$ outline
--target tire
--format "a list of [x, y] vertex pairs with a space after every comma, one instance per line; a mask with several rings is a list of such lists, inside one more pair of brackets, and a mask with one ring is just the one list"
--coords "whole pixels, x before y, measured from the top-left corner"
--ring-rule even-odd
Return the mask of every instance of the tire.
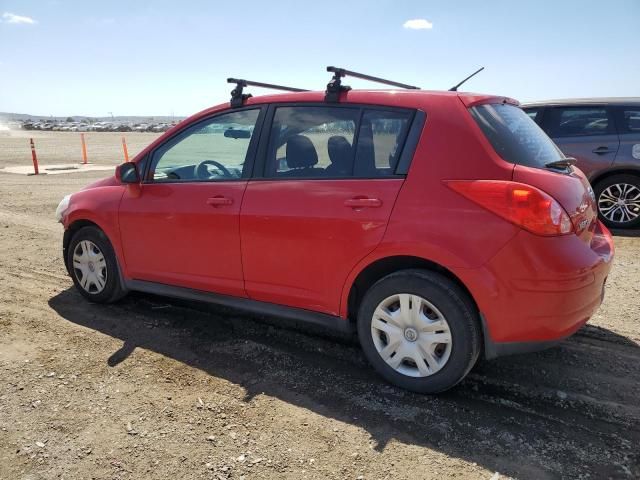
[[[640, 176], [628, 174], [617, 174], [606, 178], [596, 184], [594, 190], [600, 220], [609, 228], [631, 228], [640, 227]], [[614, 201], [621, 198], [626, 203], [616, 209], [616, 205]]]
[[82, 228], [75, 233], [70, 242], [67, 252], [67, 266], [75, 286], [83, 297], [94, 303], [113, 303], [125, 296], [127, 291], [122, 286], [116, 257], [111, 244], [104, 232], [96, 227], [89, 226]]
[[[386, 276], [373, 285], [366, 293], [359, 308], [357, 322], [359, 340], [366, 357], [377, 372], [387, 381], [399, 387], [418, 393], [435, 394], [451, 388], [460, 382], [474, 366], [481, 351], [482, 337], [478, 313], [471, 299], [457, 284], [440, 274], [425, 270], [404, 270]], [[417, 301], [420, 305], [421, 316], [402, 316], [402, 309], [414, 313]], [[417, 325], [402, 320], [410, 317], [416, 319]], [[384, 317], [377, 314], [379, 306], [385, 313]], [[381, 317], [388, 319], [380, 324]], [[424, 354], [425, 349], [432, 355]], [[422, 365], [417, 364], [422, 359]]]

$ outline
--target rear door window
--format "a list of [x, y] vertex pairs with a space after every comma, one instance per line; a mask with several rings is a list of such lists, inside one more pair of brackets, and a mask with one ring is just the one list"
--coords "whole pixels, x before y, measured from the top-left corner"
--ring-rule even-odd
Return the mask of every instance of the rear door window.
[[408, 112], [397, 112], [377, 110], [364, 110], [359, 131], [353, 176], [366, 178], [389, 175], [394, 173], [398, 160], [405, 134], [410, 118]]
[[540, 168], [551, 162], [562, 159], [563, 155], [553, 142], [522, 108], [506, 104], [486, 104], [470, 108], [471, 114], [496, 152], [506, 161], [510, 163]]
[[270, 136], [265, 175], [270, 178], [374, 178], [394, 175], [410, 122], [414, 112], [409, 110], [388, 110], [372, 108], [299, 105], [276, 107]]
[[332, 171], [333, 168], [340, 169], [337, 165], [332, 168], [335, 163], [353, 163], [353, 148], [359, 117], [359, 110], [346, 108], [309, 106], [311, 107], [280, 107], [275, 110], [270, 143], [270, 156], [268, 166], [268, 176], [285, 177], [321, 177]]
[[615, 133], [612, 123], [607, 110], [605, 107], [554, 107], [549, 110], [547, 126], [549, 134], [553, 137], [583, 136], [602, 135]]

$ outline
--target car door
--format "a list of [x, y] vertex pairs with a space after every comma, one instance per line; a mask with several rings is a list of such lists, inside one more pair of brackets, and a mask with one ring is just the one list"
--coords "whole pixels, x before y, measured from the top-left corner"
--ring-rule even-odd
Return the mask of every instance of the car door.
[[619, 106], [615, 108], [616, 116], [616, 120], [620, 141], [620, 147], [615, 162], [616, 167], [625, 168], [636, 171], [640, 171], [640, 105], [636, 104], [637, 105]]
[[566, 156], [576, 158], [578, 167], [590, 178], [600, 170], [613, 165], [619, 146], [619, 139], [615, 128], [613, 115], [609, 108], [603, 105], [590, 105], [588, 106], [557, 106], [547, 108], [544, 118], [544, 129]]
[[248, 108], [215, 115], [188, 127], [155, 149], [146, 160], [148, 165], [141, 188], [127, 190], [121, 202], [119, 218], [125, 259], [128, 275], [136, 279], [238, 296], [245, 296], [240, 249], [239, 213], [255, 153], [261, 108]]
[[396, 167], [414, 112], [410, 110], [376, 109], [350, 105], [296, 105], [272, 105], [265, 124], [271, 125], [269, 135], [262, 135], [259, 158], [263, 161], [262, 176], [249, 181], [243, 202], [240, 224], [245, 287], [250, 298], [332, 314], [338, 314], [342, 287], [348, 274], [357, 262], [373, 250], [382, 239], [395, 200], [405, 177], [396, 173]]

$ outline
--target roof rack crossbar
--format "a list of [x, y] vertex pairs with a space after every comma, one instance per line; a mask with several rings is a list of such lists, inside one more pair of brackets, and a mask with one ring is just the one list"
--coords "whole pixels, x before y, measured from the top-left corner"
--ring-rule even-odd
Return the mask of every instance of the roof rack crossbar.
[[341, 84], [342, 77], [348, 76], [374, 82], [406, 89], [420, 89], [420, 87], [415, 86], [389, 80], [361, 73], [348, 70], [340, 67], [328, 66], [326, 70], [335, 74], [327, 86], [325, 94], [325, 101], [334, 103], [339, 101], [339, 96], [342, 91], [347, 91], [351, 89], [351, 87]]
[[235, 83], [236, 87], [231, 92], [231, 107], [236, 108], [242, 106], [246, 100], [253, 95], [243, 93], [243, 87], [252, 86], [270, 89], [294, 92], [303, 92], [309, 90], [279, 85], [234, 78], [228, 78], [227, 83]]

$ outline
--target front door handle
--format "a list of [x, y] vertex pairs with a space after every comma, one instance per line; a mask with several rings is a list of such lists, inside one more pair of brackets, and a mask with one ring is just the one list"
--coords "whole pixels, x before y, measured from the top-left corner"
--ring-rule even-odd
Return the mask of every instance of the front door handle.
[[600, 146], [592, 150], [592, 152], [599, 155], [609, 153], [613, 151], [606, 146]]
[[215, 207], [232, 205], [233, 202], [232, 199], [222, 196], [213, 196], [215, 197], [208, 198], [206, 201], [207, 204]]
[[352, 198], [345, 201], [344, 205], [355, 209], [362, 208], [379, 208], [382, 204], [382, 200], [375, 198]]

